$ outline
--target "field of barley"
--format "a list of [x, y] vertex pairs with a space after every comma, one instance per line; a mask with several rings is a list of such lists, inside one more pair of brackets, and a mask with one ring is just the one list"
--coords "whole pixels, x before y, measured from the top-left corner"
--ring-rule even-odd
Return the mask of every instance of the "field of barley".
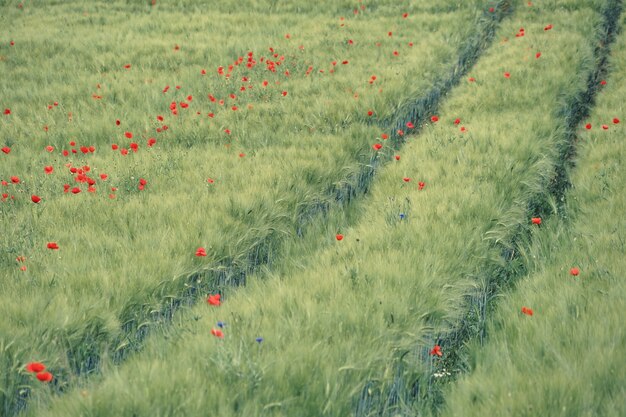
[[626, 39], [622, 0], [320, 1], [85, 1], [0, 1], [0, 416], [480, 416], [621, 416], [626, 414], [626, 331], [621, 321], [626, 291], [620, 272], [626, 268], [626, 201], [619, 190], [626, 180], [624, 166]]

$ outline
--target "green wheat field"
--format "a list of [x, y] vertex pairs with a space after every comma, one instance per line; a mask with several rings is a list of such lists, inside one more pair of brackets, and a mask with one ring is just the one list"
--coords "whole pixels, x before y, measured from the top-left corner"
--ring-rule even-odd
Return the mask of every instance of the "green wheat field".
[[283, 417], [535, 416], [626, 416], [626, 198], [626, 102], [626, 21], [621, 0], [331, 0], [305, 1], [247, 0], [215, 2], [186, 0], [0, 0], [0, 417], [207, 416]]

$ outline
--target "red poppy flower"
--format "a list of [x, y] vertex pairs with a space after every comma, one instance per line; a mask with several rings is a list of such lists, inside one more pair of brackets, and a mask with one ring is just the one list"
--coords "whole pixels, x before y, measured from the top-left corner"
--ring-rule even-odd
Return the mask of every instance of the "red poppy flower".
[[456, 118], [454, 121], [455, 126], [456, 125], [460, 124], [461, 120], [460, 118]]
[[220, 302], [221, 295], [218, 293], [219, 294], [209, 295], [207, 299], [207, 303], [214, 306], [220, 306], [221, 304], [221, 300]]
[[224, 338], [224, 334], [221, 330], [217, 329], [212, 329], [211, 332], [211, 334], [219, 338]]
[[435, 355], [441, 357], [442, 355], [441, 347], [439, 345], [435, 345], [430, 351], [430, 355]]
[[36, 376], [39, 381], [44, 382], [48, 382], [52, 381], [53, 377], [53, 375], [49, 372], [38, 372]]
[[601, 126], [603, 130], [608, 130], [609, 126], [605, 124], [604, 124]]
[[383, 140], [387, 140], [388, 139], [388, 135], [386, 133], [382, 133], [381, 136], [381, 137]]
[[209, 184], [213, 184], [214, 182], [215, 181], [211, 178], [208, 178], [207, 181]]
[[47, 248], [53, 250], [58, 250], [59, 248], [58, 244], [55, 242], [48, 242], [47, 244]]
[[439, 120], [438, 116], [434, 115], [432, 116], [431, 117], [431, 121], [434, 123], [438, 122]]
[[589, 130], [593, 127], [592, 126], [591, 123], [587, 123], [585, 126], [586, 129]]
[[552, 24], [548, 24], [548, 25], [544, 27], [544, 31], [547, 31], [552, 29], [553, 27], [553, 25]]
[[32, 195], [31, 198], [32, 202], [36, 204], [40, 202], [41, 200], [41, 198], [40, 197], [36, 195]]
[[133, 152], [137, 152], [138, 150], [138, 144], [133, 142], [134, 143], [130, 143], [129, 147]]
[[343, 240], [344, 236], [341, 234], [336, 234], [336, 240], [339, 241]]
[[494, 13], [495, 12], [495, 8], [493, 7], [491, 7], [487, 10], [491, 13]]
[[124, 67], [126, 69], [130, 69], [131, 68], [131, 64], [125, 64]]
[[467, 129], [463, 126], [462, 125], [460, 129], [461, 133], [467, 132], [466, 131]]
[[580, 272], [579, 268], [576, 267], [572, 267], [570, 270], [570, 274], [573, 276], [578, 276]]
[[207, 255], [205, 248], [201, 247], [199, 247], [196, 251], [195, 256], [200, 257], [206, 257]]
[[620, 119], [618, 118], [613, 118], [612, 122], [615, 124], [619, 124], [620, 123]]
[[5, 108], [4, 113], [5, 115], [9, 115], [11, 114], [11, 110], [9, 108]]
[[401, 159], [400, 155], [395, 155], [395, 160], [399, 161]]
[[373, 145], [372, 144], [372, 148], [375, 150], [380, 150], [383, 146], [382, 144], [378, 143], [377, 143]]
[[415, 127], [413, 123], [409, 121], [409, 122], [406, 123], [407, 128], [412, 129]]
[[504, 72], [504, 77], [508, 79], [510, 78], [510, 73], [508, 72]]
[[536, 58], [537, 59], [541, 57], [541, 52], [537, 52], [535, 56]]
[[408, 13], [403, 13], [402, 17], [406, 19], [408, 17]]
[[116, 123], [117, 127], [118, 126], [122, 123], [121, 122], [118, 118], [115, 123]]
[[13, 184], [17, 184], [21, 182], [20, 181], [19, 177], [15, 176], [12, 176], [10, 179]]
[[404, 135], [404, 131], [402, 130], [397, 130], [397, 133], [399, 136], [403, 136]]
[[75, 187], [71, 189], [71, 191], [73, 194], [77, 194], [81, 192], [81, 189], [79, 187]]
[[288, 92], [286, 91], [284, 91], [281, 93], [283, 97], [286, 97], [288, 94]]
[[245, 157], [245, 153], [239, 153], [239, 155], [238, 155], [240, 158], [244, 158]]
[[120, 150], [120, 153], [125, 156], [128, 155], [128, 149], [124, 148]]
[[474, 82], [477, 80], [473, 77], [469, 77], [468, 80], [470, 82]]
[[41, 372], [45, 370], [46, 368], [44, 364], [39, 362], [31, 362], [27, 364], [25, 368], [28, 372], [35, 373]]
[[9, 154], [11, 150], [10, 148], [5, 146], [6, 147], [4, 147], [0, 149], [3, 153], [8, 154]]
[[418, 182], [418, 190], [423, 190], [425, 186], [425, 183], [423, 182]]
[[147, 144], [150, 148], [151, 147], [155, 144], [156, 144], [156, 139], [154, 138], [149, 138], [147, 142]]
[[405, 177], [404, 176], [403, 181], [408, 183], [408, 181], [409, 183], [411, 179], [409, 177]]
[[531, 220], [532, 224], [539, 225], [541, 224], [542, 220], [542, 219], [538, 217], [535, 217], [531, 218]]
[[600, 84], [604, 86], [605, 85], [607, 84], [607, 81], [605, 80], [601, 80]]
[[133, 138], [133, 134], [130, 132], [125, 132], [125, 137], [129, 139], [132, 139]]
[[531, 316], [534, 314], [533, 310], [530, 308], [526, 307], [522, 307], [521, 312], [526, 315]]
[[50, 152], [50, 153], [54, 151], [54, 147], [49, 145], [45, 148], [46, 150], [46, 151]]

